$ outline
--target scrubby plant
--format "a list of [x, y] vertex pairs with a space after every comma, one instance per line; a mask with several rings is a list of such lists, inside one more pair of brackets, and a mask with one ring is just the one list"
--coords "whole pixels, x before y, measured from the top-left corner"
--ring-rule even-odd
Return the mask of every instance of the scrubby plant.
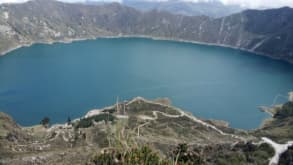
[[160, 158], [157, 153], [154, 153], [149, 147], [145, 146], [142, 146], [144, 147], [132, 149], [131, 151], [126, 153], [124, 156], [124, 162], [127, 164], [131, 164], [129, 163], [136, 164], [142, 164], [147, 165], [160, 164]]
[[289, 147], [287, 151], [281, 155], [279, 164], [282, 165], [293, 165], [293, 146]]
[[114, 165], [118, 163], [115, 159], [116, 159], [115, 156], [116, 158], [116, 154], [113, 150], [113, 152], [109, 152], [97, 155], [94, 155], [91, 159], [89, 164], [100, 165]]
[[109, 122], [109, 121], [113, 122], [115, 119], [115, 117], [111, 114], [100, 114], [98, 115], [86, 118], [83, 118], [74, 125], [76, 129], [77, 128], [87, 128], [93, 125], [94, 122], [98, 122], [102, 121]]
[[127, 151], [121, 151], [115, 150], [105, 151], [102, 153], [98, 155], [96, 155], [90, 160], [89, 164], [100, 165], [172, 165], [171, 161], [161, 159], [158, 153], [154, 152], [149, 146], [143, 146], [139, 148], [133, 148]]
[[49, 117], [45, 117], [41, 120], [40, 124], [47, 128], [48, 126], [49, 128], [50, 118]]
[[70, 125], [71, 123], [71, 118], [69, 116], [67, 119], [67, 124]]
[[288, 102], [284, 104], [281, 109], [277, 111], [274, 117], [278, 118], [282, 118], [280, 119], [285, 118], [291, 116], [293, 116], [293, 102]]
[[182, 144], [180, 144], [175, 148], [176, 149], [172, 151], [171, 156], [173, 160], [173, 162], [180, 164], [192, 165], [197, 164], [204, 164], [204, 160], [203, 158], [198, 151], [194, 150], [189, 150], [188, 145], [184, 143]]
[[[203, 146], [193, 147], [183, 143], [178, 145], [168, 154], [167, 158], [162, 158], [158, 153], [153, 151], [150, 146], [144, 146], [137, 148], [133, 148], [129, 150], [125, 151], [121, 149], [112, 148], [100, 154], [94, 156], [90, 161], [90, 165], [194, 165], [217, 164], [222, 165], [233, 164], [246, 165], [244, 164], [259, 165], [264, 165], [268, 164], [269, 158], [273, 157], [274, 151], [266, 144], [262, 144], [258, 146], [251, 143], [240, 143], [231, 148], [231, 145], [225, 146], [226, 145], [213, 147], [209, 146]], [[289, 152], [284, 155], [282, 160], [285, 161], [292, 160], [291, 152]]]

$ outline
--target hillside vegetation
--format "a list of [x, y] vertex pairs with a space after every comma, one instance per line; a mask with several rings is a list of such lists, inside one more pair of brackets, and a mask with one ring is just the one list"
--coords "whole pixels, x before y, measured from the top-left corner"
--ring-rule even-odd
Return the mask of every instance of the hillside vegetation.
[[[71, 121], [65, 124], [56, 125], [46, 128], [42, 126], [24, 127], [18, 126], [10, 117], [3, 113], [0, 114], [0, 130], [1, 134], [0, 143], [0, 163], [12, 165], [17, 164], [71, 164], [142, 164], [168, 164], [172, 165], [176, 162], [179, 164], [227, 164], [268, 164], [270, 159], [274, 154], [274, 148], [269, 144], [262, 141], [261, 137], [268, 137], [279, 143], [283, 143], [293, 138], [289, 130], [292, 129], [292, 124], [288, 123], [292, 118], [291, 112], [293, 104], [289, 102], [285, 104], [277, 111], [275, 116], [261, 128], [253, 131], [246, 131], [231, 128], [221, 122], [200, 119], [173, 106], [169, 105], [169, 101], [160, 100], [150, 101], [139, 97], [129, 101], [125, 101], [103, 109], [90, 111], [82, 118]], [[290, 149], [282, 154], [279, 161], [285, 164], [291, 161], [291, 157], [292, 149]]]

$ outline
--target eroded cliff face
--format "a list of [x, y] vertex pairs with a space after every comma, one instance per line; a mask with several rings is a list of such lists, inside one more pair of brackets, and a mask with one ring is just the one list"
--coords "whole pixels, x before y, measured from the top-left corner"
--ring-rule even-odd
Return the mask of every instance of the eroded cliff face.
[[157, 11], [141, 12], [129, 7], [122, 6], [116, 3], [95, 6], [78, 4], [67, 4], [51, 0], [35, 0], [22, 4], [4, 4], [0, 6], [0, 50], [2, 53], [8, 50], [19, 46], [42, 42], [48, 43], [62, 41], [69, 41], [77, 39], [89, 39], [108, 36], [116, 37], [123, 36], [139, 36], [159, 38], [174, 40], [182, 40], [233, 47], [255, 52], [274, 58], [283, 60], [293, 62], [293, 22], [293, 9], [289, 8], [284, 8], [260, 11], [254, 10], [248, 10], [241, 13], [216, 19], [204, 16], [191, 16], [175, 15], [165, 12]]
[[[292, 134], [286, 130], [291, 130], [292, 125], [287, 123], [292, 120], [292, 104], [289, 102], [276, 111], [276, 114], [272, 120], [263, 127], [253, 131], [247, 131], [230, 128], [222, 122], [206, 120], [196, 117], [182, 110], [168, 104], [169, 101], [162, 100], [150, 101], [139, 97], [129, 101], [121, 102], [109, 107], [88, 112], [84, 117], [69, 122], [65, 124], [53, 125], [48, 128], [42, 126], [22, 127], [18, 126], [10, 117], [0, 112], [0, 163], [5, 164], [82, 164], [88, 162], [95, 164], [92, 158], [99, 159], [94, 155], [104, 154], [110, 152], [115, 154], [106, 156], [116, 158], [118, 152], [124, 153], [131, 152], [137, 148], [147, 145], [157, 153], [160, 158], [170, 162], [178, 155], [171, 152], [184, 144], [186, 152], [188, 156], [187, 160], [197, 160], [205, 164], [226, 164], [231, 162], [243, 164], [268, 164], [270, 159], [274, 154], [274, 148], [261, 139], [263, 136], [271, 138], [278, 143], [284, 143], [293, 138]], [[287, 162], [291, 150], [289, 150], [279, 157], [281, 162]], [[181, 153], [183, 161], [185, 154]], [[286, 124], [277, 124], [285, 122]]]

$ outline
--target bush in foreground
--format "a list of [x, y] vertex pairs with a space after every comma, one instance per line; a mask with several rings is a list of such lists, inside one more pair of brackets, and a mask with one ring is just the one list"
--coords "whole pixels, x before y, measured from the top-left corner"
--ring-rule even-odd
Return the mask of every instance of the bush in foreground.
[[164, 160], [160, 158], [158, 153], [155, 152], [147, 146], [144, 146], [140, 148], [134, 148], [124, 152], [122, 151], [112, 150], [108, 150], [102, 153], [103, 154], [96, 155], [92, 158], [88, 164], [101, 165], [167, 165], [171, 164], [171, 162]]

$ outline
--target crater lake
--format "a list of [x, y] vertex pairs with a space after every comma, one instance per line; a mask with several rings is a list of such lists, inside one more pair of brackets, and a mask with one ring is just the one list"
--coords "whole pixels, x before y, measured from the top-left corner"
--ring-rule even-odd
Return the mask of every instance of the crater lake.
[[20, 48], [0, 57], [0, 110], [9, 114], [19, 123], [25, 126], [38, 124], [43, 117], [47, 116], [51, 119], [51, 123], [65, 123], [68, 117], [72, 119], [80, 117], [90, 110], [115, 104], [118, 96], [120, 101], [127, 100], [137, 96], [153, 99], [160, 97], [169, 97], [172, 104], [192, 113], [196, 116], [202, 118], [224, 120], [229, 122], [231, 126], [238, 128], [249, 129], [258, 127], [268, 115], [259, 111], [258, 106], [269, 106], [274, 103], [282, 103], [286, 101], [287, 93], [293, 89], [293, 65], [235, 49], [171, 41], [163, 41], [139, 38], [118, 38], [116, 39], [99, 39], [74, 42], [69, 44], [59, 43], [50, 45], [44, 44], [36, 44], [30, 47]]

